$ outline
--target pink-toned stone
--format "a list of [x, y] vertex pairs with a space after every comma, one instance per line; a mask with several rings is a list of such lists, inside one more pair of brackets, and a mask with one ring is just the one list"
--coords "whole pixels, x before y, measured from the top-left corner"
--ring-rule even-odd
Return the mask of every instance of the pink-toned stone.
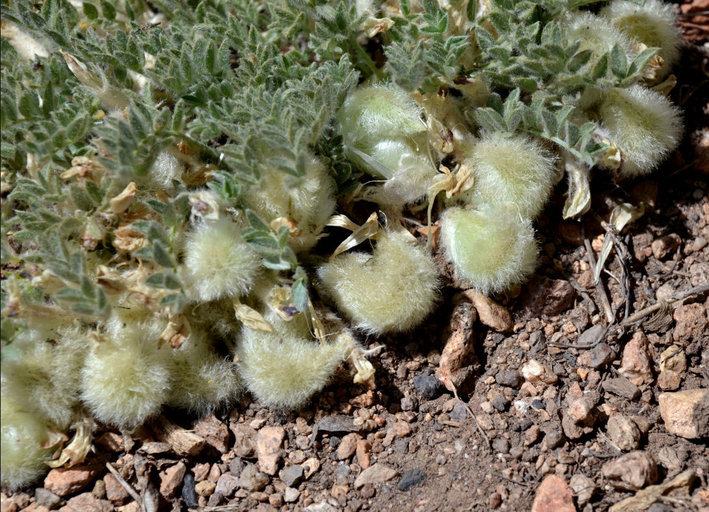
[[658, 471], [657, 466], [653, 458], [643, 451], [635, 451], [618, 458], [603, 465], [601, 471], [603, 476], [616, 488], [627, 490], [639, 490], [650, 484], [654, 483], [658, 477]]
[[60, 508], [58, 512], [113, 512], [114, 509], [110, 501], [97, 498], [90, 493], [83, 493], [68, 500], [65, 506]]
[[573, 492], [564, 479], [555, 475], [547, 476], [538, 489], [532, 507], [532, 512], [577, 512], [573, 500]]
[[244, 458], [250, 458], [254, 456], [256, 449], [256, 441], [257, 433], [255, 429], [248, 425], [237, 423], [230, 426], [235, 438], [234, 443], [234, 450], [237, 456]]
[[660, 373], [658, 376], [658, 385], [664, 391], [673, 391], [679, 388], [687, 367], [686, 360], [686, 356], [683, 348], [676, 345], [672, 345], [661, 354], [659, 359]]
[[119, 434], [112, 432], [106, 432], [102, 434], [95, 440], [95, 444], [110, 452], [114, 453], [124, 450], [124, 444], [123, 437]]
[[258, 459], [259, 469], [263, 472], [269, 475], [275, 475], [278, 469], [279, 462], [281, 458], [281, 448], [285, 435], [285, 430], [279, 426], [268, 426], [261, 428], [258, 432], [256, 442], [256, 451]]
[[393, 434], [398, 438], [403, 438], [411, 434], [412, 428], [410, 424], [404, 421], [398, 421], [393, 425], [392, 430]]
[[306, 480], [308, 479], [319, 470], [321, 465], [319, 460], [313, 457], [306, 460], [302, 464], [305, 470], [304, 476]]
[[198, 421], [194, 426], [194, 432], [205, 440], [207, 444], [213, 447], [222, 454], [227, 452], [229, 448], [229, 428], [213, 414]]
[[618, 371], [622, 375], [638, 386], [652, 382], [653, 379], [647, 338], [643, 332], [639, 331], [633, 335], [631, 339], [625, 346], [623, 352], [621, 366]]
[[371, 455], [372, 445], [368, 440], [364, 439], [360, 439], [357, 443], [356, 451], [356, 455], [357, 461], [359, 465], [362, 469], [366, 469], [370, 466], [371, 462]]
[[207, 480], [202, 480], [204, 481], [198, 482], [195, 486], [195, 490], [198, 495], [204, 497], [208, 497], [212, 495], [216, 487], [216, 484]]
[[655, 257], [660, 260], [664, 259], [673, 253], [681, 243], [681, 239], [677, 234], [671, 233], [671, 234], [661, 237], [653, 241], [651, 245], [652, 252]]
[[480, 293], [474, 289], [469, 289], [461, 293], [471, 301], [475, 308], [480, 322], [498, 332], [511, 332], [513, 328], [514, 323], [508, 310], [485, 295]]
[[160, 494], [167, 499], [172, 498], [181, 485], [186, 473], [186, 465], [182, 462], [178, 462], [178, 463], [168, 468], [160, 473]]
[[460, 300], [455, 306], [446, 330], [443, 335], [444, 347], [441, 354], [436, 376], [445, 386], [449, 391], [460, 390], [465, 390], [473, 377], [472, 366], [476, 359], [474, 348], [475, 341], [474, 326], [477, 316], [475, 307], [466, 300]]
[[674, 310], [673, 317], [676, 323], [673, 333], [673, 339], [678, 342], [683, 342], [696, 340], [700, 340], [702, 336], [706, 335], [709, 325], [709, 321], [705, 307], [699, 303], [693, 303], [680, 306]]
[[116, 478], [110, 473], [103, 477], [104, 479], [106, 498], [114, 504], [123, 504], [129, 498], [129, 494]]
[[358, 441], [361, 437], [355, 433], [351, 433], [344, 436], [341, 441], [337, 448], [336, 454], [338, 460], [345, 460], [350, 458], [355, 453]]
[[45, 478], [44, 487], [55, 494], [62, 497], [79, 492], [90, 484], [99, 473], [99, 467], [95, 465], [80, 465], [70, 468], [57, 468], [50, 471]]
[[354, 485], [355, 489], [358, 489], [365, 485], [378, 483], [390, 480], [395, 477], [398, 473], [396, 470], [386, 465], [380, 463], [376, 463], [365, 470], [355, 479]]
[[671, 433], [689, 439], [700, 439], [709, 437], [709, 388], [663, 393], [659, 395], [658, 400], [660, 408], [660, 413], [665, 424], [665, 428]]

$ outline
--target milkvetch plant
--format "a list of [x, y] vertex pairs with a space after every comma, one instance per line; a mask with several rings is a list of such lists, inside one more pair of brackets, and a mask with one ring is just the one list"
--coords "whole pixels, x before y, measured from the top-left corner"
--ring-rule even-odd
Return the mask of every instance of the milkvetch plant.
[[[459, 281], [484, 293], [502, 293], [525, 280], [537, 266], [533, 222], [564, 174], [570, 183], [564, 217], [580, 216], [590, 205], [590, 178], [604, 174], [618, 180], [645, 174], [658, 166], [679, 143], [682, 118], [667, 96], [680, 44], [671, 11], [658, 1], [532, 0], [371, 1], [315, 0], [199, 0], [6, 2], [2, 3], [1, 189], [2, 199], [2, 484], [17, 489], [41, 476], [46, 465], [79, 462], [90, 446], [91, 419], [125, 429], [135, 428], [169, 406], [200, 415], [235, 403], [245, 389], [269, 406], [292, 409], [306, 405], [341, 367], [352, 369], [354, 383], [374, 385], [374, 368], [358, 338], [411, 330], [436, 309], [442, 284], [431, 248], [450, 263]], [[419, 240], [405, 228], [418, 225], [418, 233], [435, 233], [433, 222], [440, 225], [440, 239]], [[61, 449], [61, 432], [73, 434], [73, 442]]]

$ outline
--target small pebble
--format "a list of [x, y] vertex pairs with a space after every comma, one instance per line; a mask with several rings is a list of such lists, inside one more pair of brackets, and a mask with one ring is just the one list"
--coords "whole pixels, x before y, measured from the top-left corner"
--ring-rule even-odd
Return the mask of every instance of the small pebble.
[[509, 453], [510, 449], [510, 444], [508, 440], [504, 438], [500, 437], [495, 439], [492, 443], [492, 447], [498, 452], [504, 454]]
[[425, 474], [422, 470], [417, 468], [418, 469], [412, 469], [405, 472], [396, 487], [401, 491], [406, 491], [422, 482], [425, 478]]
[[510, 402], [502, 395], [498, 395], [492, 400], [492, 405], [495, 410], [502, 412], [506, 411], [509, 406]]
[[425, 400], [433, 400], [442, 394], [445, 388], [443, 384], [433, 375], [416, 375], [413, 380], [414, 390]]
[[183, 500], [185, 504], [188, 508], [196, 508], [198, 505], [197, 499], [197, 494], [195, 488], [195, 480], [194, 476], [192, 472], [187, 472], [184, 477], [181, 491], [181, 495]]
[[514, 388], [518, 388], [522, 381], [520, 373], [516, 370], [502, 370], [495, 375], [495, 380], [498, 384]]

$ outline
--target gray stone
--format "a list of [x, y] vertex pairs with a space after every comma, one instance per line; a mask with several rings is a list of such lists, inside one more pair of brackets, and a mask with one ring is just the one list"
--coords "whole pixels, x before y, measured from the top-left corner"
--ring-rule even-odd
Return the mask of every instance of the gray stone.
[[43, 506], [50, 510], [58, 506], [62, 499], [57, 495], [46, 489], [42, 488], [37, 488], [35, 491], [35, 500], [38, 505]]
[[256, 466], [252, 464], [248, 464], [242, 472], [238, 480], [238, 486], [252, 492], [261, 490], [268, 484], [269, 478], [265, 473], [260, 472]]
[[287, 487], [284, 492], [284, 500], [285, 502], [290, 503], [294, 502], [298, 500], [300, 496], [300, 492], [296, 489], [291, 487]]
[[522, 381], [522, 378], [520, 374], [517, 370], [502, 370], [495, 375], [495, 380], [498, 384], [510, 387], [515, 388], [519, 387]]
[[222, 495], [227, 498], [233, 495], [239, 485], [239, 478], [229, 473], [225, 473], [219, 477], [214, 492], [215, 493], [223, 494]]
[[356, 479], [354, 483], [355, 489], [358, 489], [365, 485], [387, 481], [393, 478], [397, 475], [397, 471], [394, 469], [381, 463], [376, 463], [363, 471]]
[[304, 474], [304, 467], [300, 465], [293, 465], [285, 467], [279, 474], [281, 480], [289, 487], [295, 487], [303, 480]]
[[561, 446], [564, 442], [564, 438], [563, 434], [560, 429], [556, 428], [557, 429], [548, 430], [545, 435], [544, 442], [549, 449], [552, 450]]
[[457, 402], [454, 406], [449, 415], [451, 419], [457, 421], [461, 421], [461, 422], [466, 420], [468, 416], [468, 412], [465, 404], [461, 402]]
[[245, 465], [243, 459], [240, 457], [235, 457], [229, 464], [229, 470], [234, 476], [239, 477]]
[[192, 472], [187, 472], [183, 480], [183, 486], [181, 491], [181, 495], [183, 500], [185, 504], [189, 508], [194, 508], [198, 507], [198, 499], [195, 488], [195, 480], [194, 476]]
[[438, 378], [432, 375], [416, 375], [413, 380], [414, 390], [425, 400], [432, 400], [438, 397], [444, 390], [444, 386], [442, 382], [438, 380]]
[[605, 391], [631, 400], [637, 399], [640, 395], [640, 391], [638, 387], [625, 377], [610, 378], [603, 382], [603, 387]]
[[317, 423], [315, 428], [320, 432], [335, 433], [344, 433], [355, 432], [360, 429], [354, 424], [353, 418], [343, 415], [331, 415], [323, 418]]
[[498, 452], [504, 454], [509, 453], [510, 449], [510, 443], [506, 438], [500, 437], [495, 439], [492, 443], [492, 447]]
[[497, 411], [502, 412], [506, 411], [508, 407], [510, 402], [502, 395], [498, 395], [492, 400], [492, 405]]
[[637, 449], [639, 445], [641, 437], [641, 432], [635, 423], [627, 417], [621, 414], [614, 414], [609, 419], [607, 423], [607, 428], [608, 436], [613, 443], [622, 451], [629, 451]]
[[405, 472], [396, 487], [401, 491], [406, 491], [422, 482], [426, 476], [424, 472], [420, 469], [416, 468], [417, 469], [412, 469]]

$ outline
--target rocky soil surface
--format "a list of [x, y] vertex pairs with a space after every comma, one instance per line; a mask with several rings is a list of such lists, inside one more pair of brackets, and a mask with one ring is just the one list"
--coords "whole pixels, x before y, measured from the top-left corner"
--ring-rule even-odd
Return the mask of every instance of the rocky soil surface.
[[[491, 300], [449, 282], [441, 309], [423, 328], [396, 338], [366, 340], [369, 348], [385, 345], [374, 361], [378, 375], [375, 390], [353, 384], [345, 371], [306, 409], [296, 413], [274, 412], [246, 399], [232, 409], [196, 422], [172, 412], [131, 434], [105, 429], [97, 433], [94, 452], [81, 466], [51, 470], [41, 486], [12, 495], [2, 494], [2, 512], [58, 510], [62, 512], [126, 512], [199, 509], [205, 511], [355, 511], [364, 510], [451, 511], [692, 511], [709, 510], [709, 324], [707, 318], [709, 302], [709, 89], [706, 2], [696, 1], [681, 5], [688, 40], [673, 97], [686, 111], [687, 140], [660, 172], [638, 182], [616, 186], [601, 177], [594, 184], [594, 208], [581, 222], [560, 222], [564, 183], [538, 224], [543, 260], [533, 279], [510, 295]], [[618, 234], [605, 223], [613, 206], [622, 200], [644, 207], [644, 215]], [[605, 238], [615, 243], [598, 286], [592, 271]]]

